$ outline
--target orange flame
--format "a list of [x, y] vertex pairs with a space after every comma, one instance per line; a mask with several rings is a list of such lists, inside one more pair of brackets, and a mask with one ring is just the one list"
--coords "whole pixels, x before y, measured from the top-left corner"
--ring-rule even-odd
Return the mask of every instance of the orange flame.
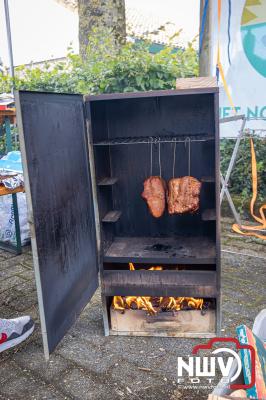
[[[202, 310], [204, 302], [203, 298], [183, 297], [160, 297], [158, 302], [157, 298], [145, 296], [128, 296], [124, 297], [118, 296], [114, 296], [112, 304], [113, 309], [124, 312], [126, 308], [131, 309], [146, 310], [150, 315], [154, 315], [162, 310], [166, 310], [179, 311], [186, 307], [198, 310]], [[154, 271], [163, 270], [163, 266], [151, 266], [148, 270]], [[129, 263], [129, 269], [134, 272], [135, 268], [133, 263]], [[154, 308], [156, 303], [157, 310]]]
[[126, 306], [129, 308], [148, 311], [149, 314], [154, 315], [156, 314], [156, 312], [150, 300], [151, 299], [150, 297], [140, 296], [127, 296], [125, 299]]
[[123, 298], [120, 296], [114, 296], [113, 299], [112, 305], [115, 310], [125, 311], [123, 310], [125, 310], [125, 306]]

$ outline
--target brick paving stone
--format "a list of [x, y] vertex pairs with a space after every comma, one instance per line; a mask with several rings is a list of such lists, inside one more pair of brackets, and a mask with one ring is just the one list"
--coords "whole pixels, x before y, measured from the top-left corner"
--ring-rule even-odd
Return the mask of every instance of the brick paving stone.
[[31, 292], [20, 291], [15, 288], [10, 289], [0, 293], [0, 301], [1, 307], [6, 306], [15, 311], [19, 312], [23, 312], [27, 311], [35, 319], [39, 319], [39, 312], [37, 308], [37, 296], [35, 291]]
[[11, 277], [15, 275], [24, 274], [26, 270], [27, 269], [20, 264], [16, 264], [0, 270], [0, 278], [1, 280], [4, 279]]
[[18, 295], [14, 298], [9, 301], [8, 304], [11, 307], [15, 309], [20, 312], [24, 312], [27, 310], [31, 307], [37, 304], [37, 299], [36, 294], [35, 292], [31, 292], [26, 295]]
[[16, 276], [1, 280], [0, 293], [19, 285], [25, 283], [25, 281], [23, 278]]
[[21, 315], [18, 311], [14, 310], [10, 307], [6, 305], [1, 305], [0, 309], [1, 317], [4, 318], [8, 319], [9, 318], [15, 318]]
[[32, 256], [28, 254], [24, 254], [16, 256], [14, 254], [10, 255], [10, 253], [6, 252], [6, 254], [9, 254], [10, 256], [9, 258], [8, 256], [3, 260], [5, 261], [1, 261], [0, 265], [0, 269], [10, 268], [11, 267], [15, 265], [17, 265], [25, 261], [32, 263]]
[[[153, 369], [146, 371], [139, 369], [134, 363], [129, 363], [125, 360], [121, 360], [120, 362], [115, 363], [115, 365], [111, 368], [109, 372], [111, 376], [115, 383], [117, 383], [119, 387], [123, 387], [127, 381], [127, 385], [132, 392], [136, 393], [140, 391], [145, 387], [155, 386], [157, 387], [161, 386], [165, 384], [165, 377], [167, 380], [166, 374], [163, 372], [165, 371]], [[176, 370], [176, 362], [173, 366]], [[169, 385], [173, 382], [169, 380]], [[123, 371], [123, 373], [120, 372]]]
[[25, 375], [23, 376], [14, 378], [10, 380], [0, 387], [0, 393], [6, 400], [10, 399], [11, 400], [61, 400], [66, 399], [66, 396], [61, 393], [56, 389], [49, 385], [45, 385], [44, 383], [29, 376]]
[[2, 385], [12, 379], [18, 378], [18, 377], [22, 376], [22, 373], [20, 368], [16, 365], [14, 361], [3, 361], [3, 358], [1, 361], [1, 359], [3, 356], [0, 358], [0, 389]]
[[13, 358], [16, 363], [22, 367], [22, 368], [32, 372], [34, 376], [35, 375], [41, 378], [46, 381], [52, 382], [54, 380], [70, 367], [70, 363], [62, 357], [56, 354], [52, 355], [49, 361], [47, 362], [44, 361], [44, 356], [42, 347], [36, 344], [36, 342], [31, 342], [27, 347], [27, 351], [20, 351], [15, 354]]
[[87, 369], [96, 373], [101, 373], [105, 372], [116, 362], [110, 353], [98, 349], [84, 341], [73, 338], [68, 334], [63, 340], [57, 350], [57, 354], [58, 353], [68, 360], [74, 361], [79, 366]]
[[12, 290], [8, 290], [0, 293], [0, 302], [1, 306], [8, 306], [10, 301], [14, 299], [18, 296], [18, 294], [13, 287]]
[[97, 344], [105, 340], [103, 335], [104, 331], [103, 327], [102, 310], [100, 304], [100, 300], [99, 291], [97, 291], [98, 302], [92, 306], [86, 307], [84, 311], [71, 330], [71, 334], [78, 337], [83, 339], [87, 339], [93, 342], [95, 338]]
[[24, 259], [20, 264], [24, 267], [31, 270], [34, 270], [32, 256], [31, 254], [29, 257], [29, 259]]
[[94, 377], [84, 373], [78, 369], [74, 369], [62, 377], [58, 386], [74, 397], [77, 400], [102, 400], [108, 393], [109, 399], [115, 399], [114, 394], [110, 389], [110, 386], [101, 383], [96, 381]]
[[24, 279], [29, 280], [33, 280], [35, 275], [34, 276], [34, 271], [32, 268], [31, 270], [27, 268], [23, 267], [23, 269], [18, 275], [22, 277]]
[[23, 281], [22, 283], [15, 287], [15, 289], [17, 292], [21, 292], [24, 295], [33, 291], [36, 291], [36, 287], [35, 280], [26, 280], [28, 281]]
[[14, 253], [6, 251], [1, 249], [1, 258], [5, 260], [10, 259], [16, 257], [16, 255]]
[[35, 324], [39, 323], [39, 313], [38, 304], [32, 306], [31, 307], [26, 310], [25, 310], [24, 314], [30, 315], [33, 320], [34, 320]]

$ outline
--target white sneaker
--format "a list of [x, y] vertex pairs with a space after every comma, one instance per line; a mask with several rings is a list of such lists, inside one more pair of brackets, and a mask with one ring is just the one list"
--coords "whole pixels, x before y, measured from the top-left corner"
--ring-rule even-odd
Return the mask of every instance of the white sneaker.
[[32, 319], [28, 316], [23, 316], [18, 318], [12, 319], [0, 319], [0, 353], [8, 349], [17, 345], [22, 342], [31, 335], [34, 329], [34, 323]]

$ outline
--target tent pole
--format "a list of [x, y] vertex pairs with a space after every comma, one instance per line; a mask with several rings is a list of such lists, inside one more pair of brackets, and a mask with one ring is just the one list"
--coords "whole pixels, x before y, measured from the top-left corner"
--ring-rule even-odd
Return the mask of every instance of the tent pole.
[[9, 7], [8, 0], [4, 0], [5, 17], [6, 25], [7, 36], [8, 46], [9, 57], [10, 67], [10, 74], [13, 79], [14, 77], [14, 66], [13, 57], [12, 42], [11, 31], [10, 20]]

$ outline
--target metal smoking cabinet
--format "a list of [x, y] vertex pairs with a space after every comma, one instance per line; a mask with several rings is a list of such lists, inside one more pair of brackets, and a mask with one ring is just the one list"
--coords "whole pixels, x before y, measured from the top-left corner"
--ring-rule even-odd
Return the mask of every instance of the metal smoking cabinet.
[[[219, 165], [218, 87], [89, 96], [42, 93], [21, 91], [16, 94], [20, 137], [32, 238], [32, 247], [45, 354], [47, 358], [74, 322], [83, 308], [90, 300], [98, 286], [98, 271], [100, 274], [105, 334], [139, 334], [187, 337], [210, 337], [218, 334], [220, 323], [220, 278]], [[137, 332], [117, 331], [112, 327], [110, 301], [114, 295], [178, 296], [190, 296], [212, 299], [214, 306], [211, 330], [197, 330], [199, 311], [195, 311], [192, 330], [177, 322], [175, 331], [149, 324], [147, 331]], [[171, 216], [166, 212], [162, 218], [156, 219], [151, 216], [141, 196], [144, 180], [151, 175], [160, 175], [166, 180], [190, 174], [202, 181], [200, 209], [195, 215]], [[150, 265], [164, 265], [164, 271], [146, 271]], [[128, 271], [128, 262], [134, 262], [143, 269], [135, 271]], [[178, 271], [172, 268], [177, 265], [182, 266]]]

